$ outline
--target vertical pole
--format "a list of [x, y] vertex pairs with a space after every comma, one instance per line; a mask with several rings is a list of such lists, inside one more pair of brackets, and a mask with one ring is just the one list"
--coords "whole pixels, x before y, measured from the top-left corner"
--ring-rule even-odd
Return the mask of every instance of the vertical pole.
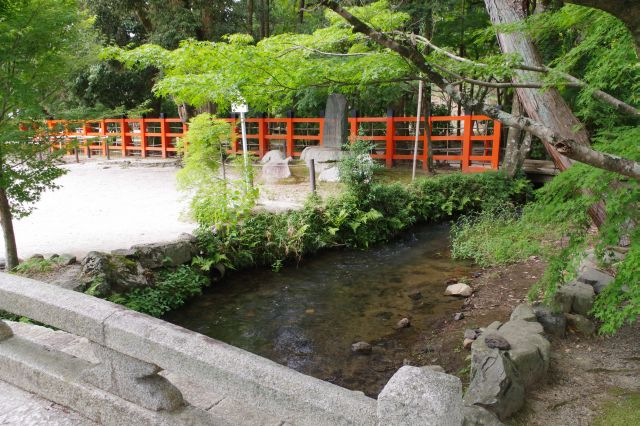
[[417, 108], [416, 127], [413, 158], [412, 176], [412, 180], [415, 180], [417, 162], [418, 152], [418, 146], [420, 131], [420, 127], [421, 109], [422, 103], [423, 81], [421, 80], [419, 81], [418, 100]]
[[126, 148], [127, 144], [127, 135], [126, 137], [127, 127], [128, 127], [125, 118], [121, 118], [120, 122], [121, 130], [121, 150], [122, 156], [123, 158], [127, 156], [127, 152]]
[[464, 124], [463, 129], [463, 144], [461, 165], [461, 169], [464, 173], [468, 169], [470, 165], [471, 147], [472, 123], [473, 122], [472, 115], [467, 115], [463, 117]]
[[91, 151], [89, 139], [87, 137], [87, 124], [86, 122], [82, 122], [82, 133], [84, 144], [85, 155], [88, 159], [91, 158]]
[[492, 157], [491, 162], [492, 169], [497, 170], [499, 167], [499, 156], [500, 150], [501, 134], [502, 124], [499, 120], [494, 120], [493, 135]]
[[310, 187], [312, 194], [316, 195], [316, 187], [315, 166], [315, 160], [312, 158], [310, 161], [309, 165], [310, 183]]
[[146, 128], [146, 123], [145, 118], [143, 115], [140, 121], [140, 141], [141, 157], [146, 159], [147, 155], [147, 149]]
[[249, 164], [248, 149], [246, 129], [245, 115], [244, 111], [240, 113], [241, 121], [241, 129], [243, 152], [244, 168], [246, 188], [247, 191], [249, 191], [251, 184], [250, 185], [249, 168]]
[[358, 114], [357, 110], [353, 109], [351, 111], [350, 130], [350, 142], [352, 143], [357, 139], [358, 133], [358, 124], [357, 122]]
[[286, 124], [287, 128], [286, 139], [286, 157], [293, 157], [294, 148], [293, 143], [294, 145], [294, 132], [293, 115], [293, 111], [289, 111], [287, 115]]
[[318, 146], [323, 146], [324, 130], [324, 117], [321, 117], [319, 123], [318, 122], [319, 127], [318, 140]]
[[385, 159], [387, 169], [393, 167], [394, 142], [395, 128], [393, 118], [393, 110], [389, 109], [387, 112], [386, 123], [386, 142]]
[[108, 145], [107, 141], [106, 130], [106, 124], [104, 119], [103, 119], [101, 120], [100, 121], [100, 138], [103, 142], [103, 156], [109, 159]]
[[259, 154], [261, 159], [265, 155], [269, 148], [267, 144], [266, 133], [266, 124], [264, 115], [258, 119], [258, 134]]
[[167, 150], [167, 127], [166, 118], [164, 113], [160, 113], [161, 138], [161, 148], [162, 158], [165, 159], [168, 157]]

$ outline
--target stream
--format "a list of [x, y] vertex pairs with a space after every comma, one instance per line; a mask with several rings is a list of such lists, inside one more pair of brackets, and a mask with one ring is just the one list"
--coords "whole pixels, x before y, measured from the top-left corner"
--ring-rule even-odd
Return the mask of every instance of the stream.
[[[165, 320], [249, 351], [309, 375], [376, 397], [384, 385], [417, 345], [423, 344], [437, 322], [451, 318], [462, 305], [463, 300], [443, 295], [447, 279], [469, 275], [472, 269], [471, 263], [452, 261], [449, 252], [449, 228], [445, 225], [429, 225], [415, 228], [397, 241], [365, 251], [349, 250], [334, 250], [326, 251], [276, 273], [266, 269], [255, 269], [232, 273], [182, 308], [166, 315]], [[351, 353], [351, 344], [364, 340], [374, 347], [371, 355]], [[405, 316], [411, 320], [411, 327], [395, 330], [395, 324]], [[423, 296], [416, 300], [408, 296], [417, 290]]]

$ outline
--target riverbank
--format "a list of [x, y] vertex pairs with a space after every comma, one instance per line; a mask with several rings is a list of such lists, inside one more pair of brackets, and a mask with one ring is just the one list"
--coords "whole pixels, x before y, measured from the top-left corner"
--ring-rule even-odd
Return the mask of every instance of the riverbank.
[[[640, 323], [622, 327], [615, 336], [584, 336], [570, 331], [565, 338], [550, 336], [551, 348], [551, 361], [547, 381], [541, 384], [527, 394], [525, 407], [512, 418], [507, 421], [507, 425], [526, 426], [573, 425], [579, 426], [594, 425], [605, 426], [639, 424], [640, 416]], [[439, 364], [449, 373], [459, 376], [465, 385], [469, 382], [469, 351], [462, 347], [464, 330], [486, 326], [494, 321], [507, 322], [514, 307], [527, 299], [527, 292], [544, 271], [546, 264], [533, 256], [528, 261], [506, 266], [488, 268], [477, 271], [478, 276], [470, 282], [475, 291], [461, 310], [465, 318], [458, 321], [448, 318], [443, 319], [430, 334], [425, 335], [421, 341], [417, 342], [410, 362], [417, 365]]]

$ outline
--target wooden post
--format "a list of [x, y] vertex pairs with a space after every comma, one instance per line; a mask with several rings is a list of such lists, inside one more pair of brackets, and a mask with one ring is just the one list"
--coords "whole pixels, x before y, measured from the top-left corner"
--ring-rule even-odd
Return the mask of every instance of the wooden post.
[[103, 119], [101, 120], [100, 121], [100, 129], [99, 133], [100, 135], [100, 139], [104, 142], [103, 149], [103, 156], [109, 159], [108, 145], [107, 141], [106, 130], [106, 124], [104, 119]]
[[140, 121], [140, 139], [141, 157], [146, 159], [147, 155], [147, 149], [146, 124], [145, 117], [143, 116]]
[[471, 146], [471, 137], [473, 132], [472, 127], [473, 120], [471, 115], [467, 115], [463, 117], [464, 124], [463, 129], [462, 153], [461, 168], [463, 172], [467, 170], [470, 166]]
[[269, 149], [268, 144], [266, 137], [267, 130], [266, 126], [265, 117], [264, 115], [258, 119], [258, 135], [259, 153], [260, 159], [267, 153]]
[[286, 124], [287, 128], [286, 139], [286, 157], [293, 157], [294, 148], [293, 143], [294, 145], [294, 132], [293, 115], [293, 111], [289, 111], [287, 115]]
[[358, 136], [358, 121], [357, 123], [358, 114], [357, 110], [353, 109], [350, 113], [351, 117], [350, 124], [350, 141], [351, 143], [355, 142]]
[[121, 132], [121, 150], [122, 156], [123, 158], [127, 156], [127, 152], [126, 148], [127, 144], [127, 138], [126, 134], [128, 126], [125, 118], [121, 118], [120, 120]]
[[499, 157], [501, 137], [501, 132], [502, 124], [499, 120], [494, 120], [493, 135], [493, 143], [492, 150], [491, 163], [492, 169], [497, 170], [499, 167]]
[[310, 182], [310, 187], [311, 191], [315, 196], [316, 192], [316, 187], [315, 166], [315, 160], [311, 159], [309, 164]]
[[238, 151], [238, 143], [237, 130], [236, 132], [238, 118], [236, 114], [234, 113], [232, 114], [231, 139], [231, 148], [230, 146], [233, 156], [237, 155]]
[[395, 128], [393, 118], [394, 113], [392, 109], [388, 109], [387, 113], [386, 122], [386, 140], [385, 161], [387, 169], [393, 167], [394, 142]]
[[166, 117], [164, 113], [160, 113], [160, 117], [161, 137], [161, 148], [162, 158], [166, 158], [168, 157], [167, 150], [167, 128]]

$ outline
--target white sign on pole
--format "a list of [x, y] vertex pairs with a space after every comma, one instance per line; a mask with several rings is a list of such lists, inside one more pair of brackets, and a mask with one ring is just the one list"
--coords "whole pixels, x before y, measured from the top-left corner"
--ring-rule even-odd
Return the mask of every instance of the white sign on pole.
[[248, 111], [248, 105], [244, 103], [233, 103], [232, 106], [232, 112], [237, 113], [247, 113]]
[[246, 176], [245, 175], [246, 180], [247, 192], [251, 184], [249, 179], [248, 170], [249, 163], [247, 138], [246, 129], [245, 115], [248, 111], [248, 105], [244, 103], [232, 103], [232, 112], [236, 113], [240, 113], [241, 123], [242, 144], [243, 148], [243, 154], [245, 170]]

